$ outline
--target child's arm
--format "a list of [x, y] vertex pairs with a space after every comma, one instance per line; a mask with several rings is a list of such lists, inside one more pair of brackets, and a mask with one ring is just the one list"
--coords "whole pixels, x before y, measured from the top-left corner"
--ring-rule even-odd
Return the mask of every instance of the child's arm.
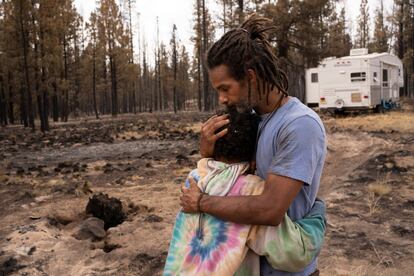
[[247, 244], [255, 253], [262, 256], [266, 256], [266, 259], [273, 268], [285, 271], [294, 272], [302, 271], [319, 253], [321, 249], [324, 237], [326, 227], [325, 214], [325, 205], [323, 201], [317, 200], [309, 213], [303, 219], [293, 222], [286, 214], [282, 223], [278, 227], [270, 226], [254, 226], [249, 237]]
[[188, 175], [184, 184], [185, 189], [190, 187], [190, 178], [194, 179], [197, 183], [199, 181], [200, 177], [198, 171], [198, 169], [193, 169]]

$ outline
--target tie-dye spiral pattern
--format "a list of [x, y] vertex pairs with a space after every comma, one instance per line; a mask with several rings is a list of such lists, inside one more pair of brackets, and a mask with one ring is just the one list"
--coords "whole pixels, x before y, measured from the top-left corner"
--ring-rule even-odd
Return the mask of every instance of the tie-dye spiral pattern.
[[[163, 275], [226, 275], [227, 271], [235, 271], [240, 265], [247, 250], [245, 243], [251, 226], [226, 222], [208, 214], [187, 214], [179, 211], [176, 219], [169, 251]], [[198, 183], [200, 178], [196, 169], [189, 174]], [[189, 183], [187, 178], [186, 185], [188, 188]]]

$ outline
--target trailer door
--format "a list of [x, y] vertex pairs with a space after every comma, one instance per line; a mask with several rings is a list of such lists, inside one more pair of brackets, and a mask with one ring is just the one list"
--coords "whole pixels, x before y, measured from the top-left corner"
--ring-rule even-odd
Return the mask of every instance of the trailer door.
[[399, 98], [399, 84], [398, 80], [399, 76], [399, 69], [397, 66], [393, 66], [389, 73], [390, 81], [391, 96], [393, 101], [397, 101]]
[[306, 71], [306, 104], [311, 107], [315, 107], [318, 106], [319, 102], [319, 75], [318, 70], [317, 68], [313, 68]]
[[387, 101], [392, 97], [390, 81], [390, 73], [392, 72], [393, 66], [385, 63], [382, 63], [381, 78], [381, 95], [383, 100]]

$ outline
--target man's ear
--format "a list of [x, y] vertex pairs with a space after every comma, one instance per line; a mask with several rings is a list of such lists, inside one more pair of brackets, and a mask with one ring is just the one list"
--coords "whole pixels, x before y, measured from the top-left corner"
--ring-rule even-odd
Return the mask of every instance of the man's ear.
[[247, 72], [247, 77], [251, 84], [256, 84], [257, 82], [257, 77], [256, 72], [252, 69], [248, 69]]

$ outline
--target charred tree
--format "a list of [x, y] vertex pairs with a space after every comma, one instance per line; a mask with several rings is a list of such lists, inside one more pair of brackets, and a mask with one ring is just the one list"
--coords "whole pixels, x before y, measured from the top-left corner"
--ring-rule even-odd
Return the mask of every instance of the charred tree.
[[59, 118], [59, 110], [58, 93], [58, 89], [56, 80], [54, 80], [52, 84], [53, 89], [52, 104], [52, 114], [53, 120], [54, 122], [58, 122]]
[[175, 24], [174, 23], [173, 27], [171, 43], [172, 59], [173, 79], [173, 103], [174, 113], [177, 113], [178, 108], [178, 104], [177, 85], [177, 65], [178, 61], [177, 50], [176, 31], [177, 29]]
[[198, 90], [197, 97], [198, 110], [201, 111], [202, 109], [202, 95], [204, 95], [202, 92], [201, 76], [202, 58], [203, 49], [202, 48], [202, 22], [201, 17], [202, 19], [201, 13], [202, 15], [201, 8], [201, 0], [197, 0], [197, 37], [198, 43], [196, 43], [197, 49], [197, 86]]
[[23, 62], [24, 80], [23, 85], [24, 89], [22, 90], [26, 93], [26, 97], [22, 97], [23, 101], [22, 106], [25, 111], [22, 114], [25, 126], [30, 126], [34, 132], [35, 128], [34, 117], [32, 102], [31, 85], [30, 79], [29, 64], [28, 60], [29, 52], [28, 29], [25, 25], [27, 24], [27, 5], [25, 10], [25, 5], [24, 0], [19, 0], [19, 21], [22, 47], [23, 57]]
[[0, 75], [0, 124], [4, 126], [5, 125], [7, 125], [7, 105], [6, 101], [4, 85], [3, 76]]
[[8, 73], [8, 96], [9, 94], [8, 101], [8, 116], [10, 124], [14, 124], [15, 123], [14, 114], [14, 110], [13, 93], [14, 89], [13, 91], [12, 78], [12, 74], [10, 70]]
[[[204, 58], [202, 58], [202, 62], [203, 66], [202, 65], [203, 75], [203, 95], [204, 107], [204, 111], [207, 111], [211, 109], [211, 107], [209, 93], [208, 73], [206, 64], [205, 63]], [[207, 15], [205, 3], [205, 0], [202, 0], [202, 41], [201, 45], [202, 49], [202, 54], [204, 55], [207, 51], [208, 44], [207, 27]]]

